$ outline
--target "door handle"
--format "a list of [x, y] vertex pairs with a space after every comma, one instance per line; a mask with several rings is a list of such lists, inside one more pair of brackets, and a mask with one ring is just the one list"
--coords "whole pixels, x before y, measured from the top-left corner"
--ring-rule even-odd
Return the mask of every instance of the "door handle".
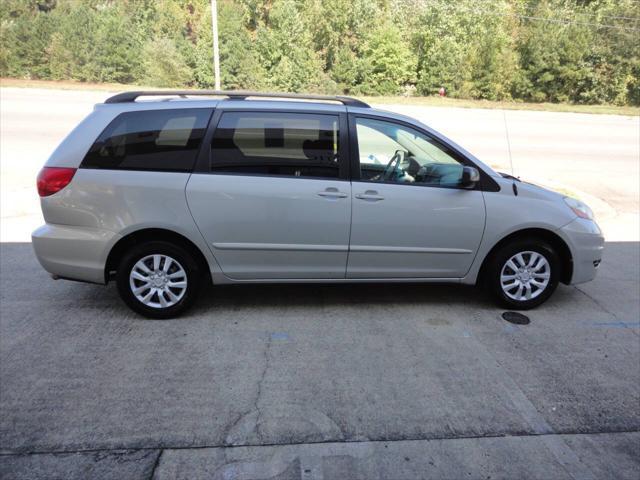
[[330, 187], [326, 189], [326, 190], [318, 192], [317, 195], [328, 198], [347, 198], [348, 196], [347, 194], [342, 192], [338, 191], [338, 189], [333, 187]]
[[378, 194], [378, 192], [373, 190], [368, 190], [363, 193], [357, 194], [354, 196], [358, 199], [369, 201], [379, 201], [384, 200], [384, 196]]

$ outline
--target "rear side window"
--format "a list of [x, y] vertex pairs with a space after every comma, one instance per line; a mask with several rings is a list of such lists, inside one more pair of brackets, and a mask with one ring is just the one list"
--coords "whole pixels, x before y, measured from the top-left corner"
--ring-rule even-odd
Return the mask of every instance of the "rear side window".
[[213, 172], [226, 172], [288, 176], [337, 178], [339, 174], [339, 117], [335, 115], [261, 112], [227, 112], [222, 114], [212, 141], [212, 161], [211, 168]]
[[111, 122], [94, 143], [85, 157], [81, 166], [87, 168], [171, 171], [191, 171], [193, 166], [212, 111], [211, 109], [170, 109], [129, 112], [121, 114]]

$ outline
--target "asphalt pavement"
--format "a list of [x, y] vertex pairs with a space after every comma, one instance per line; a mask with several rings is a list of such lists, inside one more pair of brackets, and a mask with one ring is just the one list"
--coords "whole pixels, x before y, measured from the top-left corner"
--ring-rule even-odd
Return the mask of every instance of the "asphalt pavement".
[[[0, 263], [0, 478], [129, 479], [388, 479], [441, 478], [639, 479], [640, 471], [640, 247], [638, 230], [638, 118], [534, 112], [508, 112], [506, 125], [501, 112], [437, 108], [414, 111], [485, 160], [501, 166], [507, 124], [516, 174], [530, 171], [597, 200], [609, 232], [604, 259], [596, 281], [579, 286], [561, 286], [549, 302], [528, 313], [529, 325], [512, 325], [501, 318], [502, 312], [475, 288], [425, 285], [289, 285], [217, 287], [204, 291], [196, 307], [182, 319], [165, 321], [142, 320], [120, 302], [114, 285], [102, 286], [51, 280], [36, 262], [28, 239], [29, 227], [40, 220], [31, 183], [47, 152], [106, 93], [1, 90], [0, 156], [2, 185]], [[518, 147], [524, 131], [540, 131], [547, 123], [550, 147], [560, 158], [532, 166], [533, 147]], [[598, 136], [564, 144], [558, 128], [568, 131], [610, 129], [610, 151]], [[594, 177], [598, 164], [606, 161], [611, 173]]]

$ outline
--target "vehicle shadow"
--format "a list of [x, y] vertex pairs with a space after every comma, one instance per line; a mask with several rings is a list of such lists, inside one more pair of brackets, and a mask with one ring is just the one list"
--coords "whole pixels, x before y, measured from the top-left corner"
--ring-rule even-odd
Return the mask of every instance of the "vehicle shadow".
[[373, 305], [403, 303], [420, 303], [437, 305], [454, 304], [460, 302], [472, 302], [487, 306], [491, 304], [481, 289], [463, 285], [407, 283], [372, 283], [346, 284], [308, 284], [234, 285], [216, 286], [202, 293], [197, 310], [220, 307], [279, 307], [288, 306], [293, 307], [319, 305], [324, 307], [346, 305]]
[[[211, 310], [299, 307], [303, 306], [334, 307], [345, 305], [371, 306], [388, 304], [420, 304], [427, 306], [465, 305], [482, 309], [498, 309], [483, 288], [456, 284], [386, 283], [338, 284], [252, 284], [204, 286], [195, 307], [185, 316], [204, 315]], [[115, 284], [111, 282], [106, 286], [64, 281], [52, 281], [36, 260], [30, 243], [1, 243], [0, 248], [0, 283], [3, 299], [21, 298], [27, 301], [33, 297], [32, 292], [36, 292], [40, 300], [63, 296], [68, 299], [69, 308], [80, 308], [108, 306], [111, 312], [128, 312], [127, 308], [120, 302]], [[604, 258], [595, 281], [578, 288], [561, 285], [550, 301], [550, 305], [580, 299], [588, 295], [594, 302], [613, 302], [610, 292], [616, 288], [637, 293], [640, 283], [640, 242], [607, 242]], [[34, 308], [40, 303], [34, 300]]]
[[[419, 304], [429, 307], [464, 305], [468, 308], [502, 310], [480, 285], [407, 283], [361, 283], [321, 284], [266, 284], [220, 285], [204, 289], [198, 302], [191, 314], [203, 314], [210, 309], [276, 308], [305, 306], [338, 307], [342, 305], [353, 305], [372, 306], [386, 304]], [[637, 291], [640, 286], [640, 242], [607, 242], [604, 259], [595, 281], [577, 287], [561, 285], [547, 304], [561, 306], [563, 302], [574, 302], [588, 300], [605, 303], [613, 300], [609, 292], [617, 281], [624, 282], [627, 288]]]

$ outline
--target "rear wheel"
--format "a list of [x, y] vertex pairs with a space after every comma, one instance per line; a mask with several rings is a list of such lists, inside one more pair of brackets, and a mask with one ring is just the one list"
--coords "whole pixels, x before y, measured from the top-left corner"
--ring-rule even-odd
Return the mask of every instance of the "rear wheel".
[[122, 258], [117, 269], [116, 282], [121, 297], [128, 306], [138, 313], [150, 318], [165, 319], [178, 316], [190, 307], [196, 299], [201, 280], [201, 273], [196, 262], [190, 253], [178, 245], [163, 241], [149, 241], [135, 246], [126, 252]]
[[533, 308], [545, 302], [552, 294], [557, 287], [560, 276], [560, 263], [558, 255], [550, 245], [543, 241], [527, 240], [523, 240], [510, 243], [498, 250], [489, 261], [485, 280], [490, 291], [500, 304], [508, 308], [525, 310]]

